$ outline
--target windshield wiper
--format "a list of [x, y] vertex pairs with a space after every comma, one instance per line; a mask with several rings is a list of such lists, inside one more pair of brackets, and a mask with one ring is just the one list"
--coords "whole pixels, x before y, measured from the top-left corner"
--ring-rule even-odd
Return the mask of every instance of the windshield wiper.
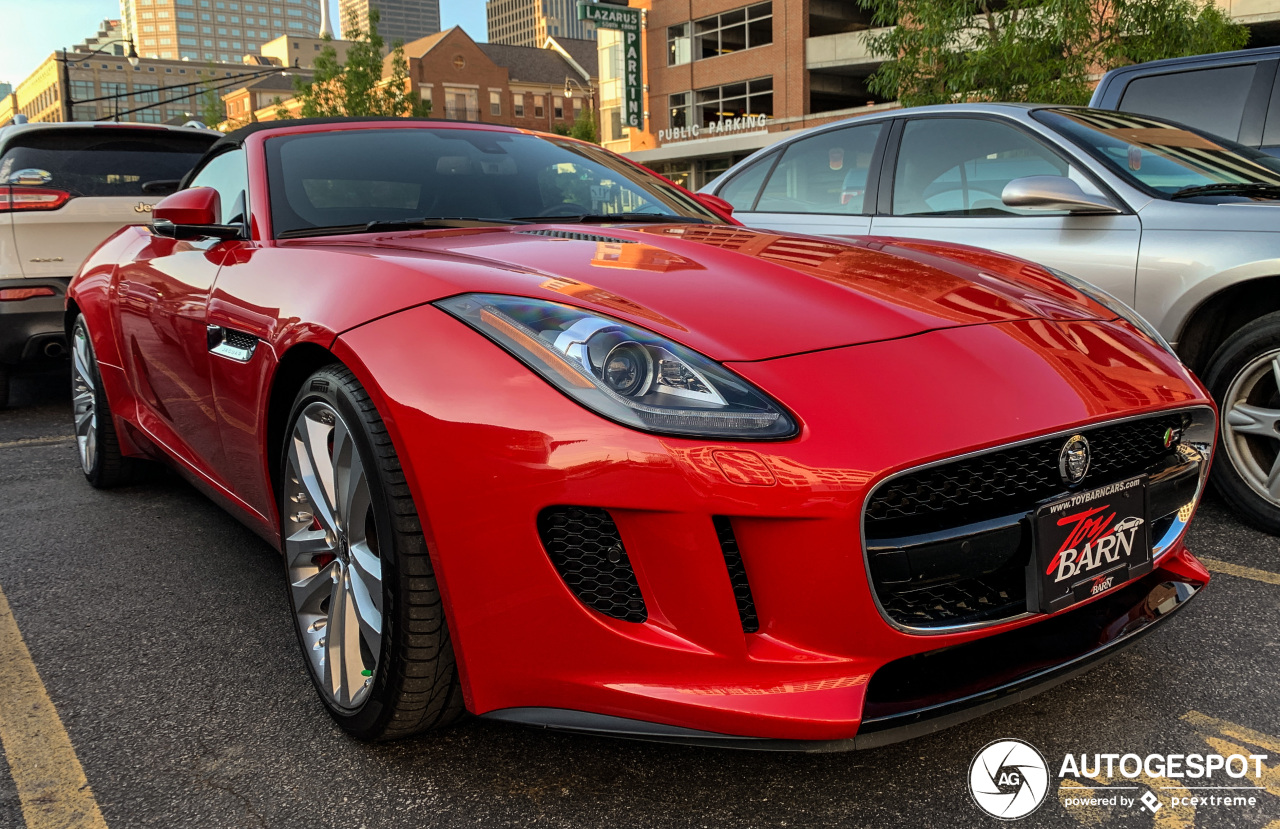
[[1170, 194], [1169, 199], [1175, 199], [1215, 194], [1232, 195], [1270, 195], [1280, 199], [1280, 185], [1276, 184], [1250, 183], [1217, 183], [1204, 185], [1185, 187]]
[[322, 226], [287, 230], [276, 235], [280, 239], [297, 238], [324, 235], [335, 235], [408, 229], [434, 229], [476, 227], [496, 225], [527, 224], [527, 220], [508, 218], [454, 217], [417, 217], [400, 220], [381, 220], [358, 224], [339, 226]]
[[520, 217], [523, 221], [552, 224], [559, 223], [639, 223], [706, 224], [707, 220], [679, 215], [632, 212], [609, 214], [595, 214], [589, 213], [558, 216], [534, 217]]

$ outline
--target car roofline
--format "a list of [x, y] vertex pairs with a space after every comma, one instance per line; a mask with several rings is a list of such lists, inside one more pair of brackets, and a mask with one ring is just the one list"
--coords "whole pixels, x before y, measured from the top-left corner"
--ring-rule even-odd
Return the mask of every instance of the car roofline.
[[503, 125], [461, 121], [451, 119], [385, 116], [334, 116], [330, 117], [307, 118], [257, 122], [242, 127], [222, 137], [210, 147], [210, 152], [229, 146], [242, 146], [247, 137], [263, 132], [279, 131], [285, 134], [295, 131], [310, 131], [304, 128], [319, 126], [332, 126], [338, 129], [359, 128], [368, 125], [406, 126], [411, 125], [447, 125], [451, 127], [516, 134], [530, 131]]

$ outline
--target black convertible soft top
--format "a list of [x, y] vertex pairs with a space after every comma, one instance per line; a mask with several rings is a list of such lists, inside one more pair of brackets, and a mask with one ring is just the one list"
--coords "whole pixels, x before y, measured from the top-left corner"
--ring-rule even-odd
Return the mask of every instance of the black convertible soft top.
[[[334, 116], [328, 117], [294, 119], [256, 122], [237, 129], [222, 137], [212, 145], [209, 152], [217, 152], [229, 145], [240, 146], [247, 136], [261, 131], [288, 127], [330, 124], [369, 123], [387, 122], [398, 123], [459, 123], [451, 119], [384, 116]], [[500, 129], [514, 129], [503, 125], [477, 125]]]

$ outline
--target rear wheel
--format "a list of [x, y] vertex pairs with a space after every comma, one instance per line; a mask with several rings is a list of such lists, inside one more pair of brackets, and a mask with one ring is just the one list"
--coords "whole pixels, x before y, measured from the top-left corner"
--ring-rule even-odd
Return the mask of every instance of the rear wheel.
[[73, 405], [73, 421], [78, 453], [84, 474], [92, 486], [99, 488], [109, 488], [133, 481], [138, 469], [138, 462], [122, 455], [92, 344], [83, 315], [78, 315], [74, 323], [71, 340], [71, 366]]
[[390, 437], [371, 400], [349, 370], [334, 365], [320, 370], [307, 379], [293, 406], [283, 461], [281, 515], [291, 608], [309, 672], [328, 711], [343, 728], [364, 740], [392, 739], [448, 725], [463, 712], [454, 654], [421, 525]]
[[6, 365], [0, 363], [0, 409], [6, 408], [9, 400], [11, 369]]
[[1221, 430], [1220, 456], [1214, 464], [1212, 476], [1216, 488], [1242, 518], [1269, 533], [1280, 534], [1280, 314], [1270, 314], [1247, 325], [1230, 337], [1216, 352], [1206, 373], [1206, 383], [1220, 406]]

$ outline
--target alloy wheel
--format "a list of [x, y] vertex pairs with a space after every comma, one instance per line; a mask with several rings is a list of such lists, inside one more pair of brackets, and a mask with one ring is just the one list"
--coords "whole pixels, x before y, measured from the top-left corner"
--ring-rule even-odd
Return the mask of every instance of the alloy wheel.
[[72, 362], [73, 418], [78, 451], [83, 470], [86, 475], [92, 473], [97, 447], [97, 432], [96, 389], [92, 367], [93, 357], [86, 330], [78, 324], [73, 331]]
[[383, 600], [382, 567], [368, 476], [350, 428], [334, 408], [323, 401], [306, 404], [295, 421], [289, 439], [284, 499], [285, 549], [295, 617], [309, 662], [331, 704], [345, 710], [359, 709], [370, 692], [380, 660], [383, 631]]
[[1256, 493], [1274, 504], [1280, 504], [1280, 350], [1271, 350], [1256, 357], [1240, 370], [1230, 384], [1222, 400], [1222, 431], [1223, 445], [1233, 466], [1243, 479]]

